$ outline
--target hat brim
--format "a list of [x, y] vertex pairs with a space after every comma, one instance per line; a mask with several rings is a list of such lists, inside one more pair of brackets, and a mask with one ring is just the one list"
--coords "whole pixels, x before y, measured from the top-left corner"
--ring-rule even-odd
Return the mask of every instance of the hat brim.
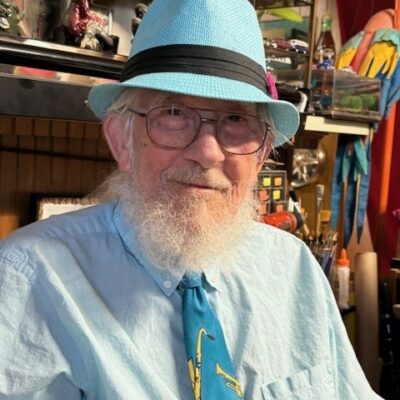
[[243, 102], [258, 103], [264, 103], [268, 109], [268, 113], [273, 120], [276, 130], [276, 134], [274, 146], [277, 147], [281, 145], [291, 138], [297, 131], [299, 124], [299, 115], [297, 110], [294, 105], [285, 101], [275, 100], [270, 97], [252, 85], [242, 82], [225, 78], [198, 74], [175, 72], [163, 72], [136, 76], [127, 81], [100, 85], [91, 89], [88, 100], [91, 108], [96, 115], [102, 120], [107, 110], [116, 99], [124, 88], [143, 88], [178, 93], [193, 96]]

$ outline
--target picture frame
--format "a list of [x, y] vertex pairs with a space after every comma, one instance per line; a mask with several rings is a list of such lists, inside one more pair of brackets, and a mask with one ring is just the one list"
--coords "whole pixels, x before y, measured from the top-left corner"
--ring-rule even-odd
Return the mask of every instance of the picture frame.
[[37, 198], [36, 209], [36, 219], [37, 221], [45, 219], [51, 216], [58, 215], [70, 212], [79, 210], [97, 204], [97, 200], [93, 198], [79, 197], [60, 197], [53, 196], [49, 197], [43, 197]]
[[107, 34], [111, 36], [112, 35], [113, 21], [113, 9], [104, 5], [94, 4], [92, 5], [91, 6], [91, 11], [93, 16], [93, 13], [98, 20], [99, 24]]

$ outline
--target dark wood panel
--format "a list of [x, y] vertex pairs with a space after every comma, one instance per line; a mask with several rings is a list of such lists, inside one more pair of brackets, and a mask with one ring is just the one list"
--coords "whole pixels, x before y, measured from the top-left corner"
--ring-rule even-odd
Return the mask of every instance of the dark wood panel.
[[[51, 189], [51, 179], [52, 157], [49, 155], [37, 155], [34, 157], [35, 161], [35, 180], [34, 191], [38, 193], [48, 193]], [[48, 137], [34, 137], [35, 143], [35, 149], [46, 152], [50, 152], [51, 148], [51, 143]]]
[[0, 116], [0, 135], [3, 134], [12, 134], [14, 129], [13, 126], [15, 119], [11, 117], [5, 116]]
[[[19, 225], [25, 225], [31, 221], [31, 196], [35, 189], [36, 169], [37, 162], [36, 164], [34, 154], [24, 153], [19, 153], [17, 156], [17, 185], [16, 202], [15, 206], [19, 216]], [[36, 145], [35, 138], [32, 136], [19, 136], [17, 145], [25, 149], [30, 149], [34, 150]]]
[[[11, 231], [15, 229], [19, 226], [19, 214], [17, 208], [17, 154], [10, 152], [3, 152], [0, 157], [0, 171], [1, 175], [0, 184], [0, 205], [1, 209], [0, 216], [0, 239], [6, 235]], [[7, 146], [17, 146], [17, 137], [13, 135], [1, 135], [0, 138], [1, 144]]]
[[0, 116], [0, 240], [16, 229], [32, 221], [34, 217], [34, 194], [70, 196], [79, 194], [84, 195], [92, 192], [95, 188], [114, 166], [110, 153], [103, 137], [100, 123], [82, 123], [56, 120], [8, 117]]

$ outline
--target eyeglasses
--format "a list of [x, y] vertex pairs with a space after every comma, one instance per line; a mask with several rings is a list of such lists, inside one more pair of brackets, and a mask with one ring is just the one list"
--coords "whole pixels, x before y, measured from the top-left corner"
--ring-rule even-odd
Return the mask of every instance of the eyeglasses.
[[206, 118], [201, 115], [199, 111], [215, 112], [215, 110], [199, 109], [190, 108], [182, 106], [161, 106], [150, 109], [147, 113], [130, 109], [128, 110], [146, 119], [146, 128], [148, 137], [156, 144], [163, 147], [171, 149], [182, 149], [188, 147], [195, 139], [200, 129], [201, 124], [205, 122], [216, 124], [216, 139], [223, 150], [229, 153], [241, 155], [245, 155], [255, 153], [263, 146], [269, 127], [265, 121], [257, 117], [231, 112], [222, 112], [215, 118]]

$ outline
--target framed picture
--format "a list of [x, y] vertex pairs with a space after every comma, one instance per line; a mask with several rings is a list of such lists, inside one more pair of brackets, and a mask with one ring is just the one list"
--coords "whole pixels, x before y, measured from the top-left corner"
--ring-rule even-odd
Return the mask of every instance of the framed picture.
[[112, 9], [106, 6], [95, 4], [94, 3], [91, 7], [92, 18], [96, 18], [95, 19], [97, 23], [108, 35], [112, 35], [113, 15]]
[[97, 203], [96, 199], [91, 198], [79, 197], [42, 197], [37, 200], [37, 212], [36, 219], [41, 220], [45, 219], [51, 216], [79, 210], [96, 204]]

